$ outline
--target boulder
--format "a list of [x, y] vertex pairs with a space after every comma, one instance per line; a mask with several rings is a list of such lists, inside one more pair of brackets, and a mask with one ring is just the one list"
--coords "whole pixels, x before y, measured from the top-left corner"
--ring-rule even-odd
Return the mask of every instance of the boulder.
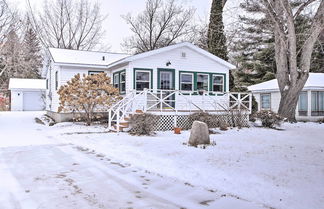
[[203, 122], [199, 121], [194, 121], [192, 126], [189, 141], [189, 145], [194, 146], [196, 146], [202, 144], [210, 144], [209, 130], [207, 124]]

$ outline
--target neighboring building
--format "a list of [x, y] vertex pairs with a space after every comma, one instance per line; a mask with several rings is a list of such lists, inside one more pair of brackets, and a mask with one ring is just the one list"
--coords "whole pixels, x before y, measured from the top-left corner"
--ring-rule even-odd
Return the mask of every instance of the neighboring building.
[[10, 78], [9, 83], [9, 89], [11, 92], [11, 111], [37, 111], [44, 110], [45, 108], [45, 99], [46, 81], [43, 79], [26, 79], [14, 78]]
[[[296, 110], [296, 119], [303, 121], [316, 121], [319, 119], [324, 117], [324, 73], [310, 73], [309, 77], [302, 91], [299, 96], [298, 104]], [[278, 86], [277, 79], [272, 80], [247, 87], [252, 93], [256, 100], [258, 104], [258, 110], [271, 110], [277, 112], [279, 108], [280, 98], [281, 98]]]
[[[229, 99], [229, 70], [235, 68], [235, 66], [190, 43], [185, 42], [131, 56], [126, 54], [120, 54], [97, 52], [71, 50], [50, 48], [47, 64], [45, 66], [44, 75], [47, 81], [47, 102], [46, 109], [53, 118], [58, 121], [66, 120], [67, 117], [61, 118], [62, 114], [58, 114], [59, 99], [57, 90], [68, 81], [77, 73], [84, 74], [89, 74], [105, 72], [112, 78], [113, 85], [118, 89], [125, 99], [115, 107], [125, 108], [125, 104], [132, 107], [127, 113], [137, 110], [149, 111], [170, 112], [190, 112], [196, 110], [204, 110], [223, 111], [230, 108]], [[127, 115], [123, 115], [121, 120]], [[218, 103], [224, 103], [220, 106]]]

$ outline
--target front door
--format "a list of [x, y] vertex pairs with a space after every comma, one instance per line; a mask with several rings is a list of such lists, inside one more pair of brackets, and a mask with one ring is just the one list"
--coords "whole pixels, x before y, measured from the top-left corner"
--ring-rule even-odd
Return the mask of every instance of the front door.
[[[174, 79], [174, 70], [170, 69], [159, 69], [158, 82], [158, 89], [161, 91], [159, 91], [163, 98], [166, 97], [172, 93], [174, 92], [167, 90], [174, 90], [174, 84], [175, 86]], [[166, 103], [173, 107], [174, 107], [174, 95], [168, 97]], [[164, 104], [163, 107], [166, 108], [170, 108], [168, 105]], [[164, 90], [166, 91], [163, 91]]]

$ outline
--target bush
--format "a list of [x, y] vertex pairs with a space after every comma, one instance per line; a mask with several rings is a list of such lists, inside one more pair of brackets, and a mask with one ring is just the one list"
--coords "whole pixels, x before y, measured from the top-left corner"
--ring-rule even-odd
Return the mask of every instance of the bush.
[[263, 110], [256, 113], [256, 118], [261, 120], [262, 126], [264, 127], [273, 128], [277, 125], [278, 126], [280, 126], [281, 122], [282, 122], [283, 118], [281, 117], [276, 113], [272, 111], [268, 110]]
[[209, 113], [203, 112], [197, 112], [199, 113], [194, 113], [190, 115], [189, 116], [189, 120], [192, 121], [200, 121], [206, 123], [209, 128], [213, 127], [212, 126], [213, 119], [211, 115]]
[[322, 118], [317, 121], [317, 122], [321, 124], [324, 123], [324, 118]]
[[130, 122], [131, 128], [129, 132], [129, 133], [133, 135], [152, 135], [154, 132], [154, 122], [158, 120], [157, 119], [158, 116], [152, 114], [146, 113], [142, 113], [144, 114], [135, 114], [130, 117]]

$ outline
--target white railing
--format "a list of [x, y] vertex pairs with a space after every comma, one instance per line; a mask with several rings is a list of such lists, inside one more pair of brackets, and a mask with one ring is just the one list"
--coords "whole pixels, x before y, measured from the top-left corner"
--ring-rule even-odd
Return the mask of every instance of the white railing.
[[140, 110], [144, 112], [168, 112], [168, 115], [172, 113], [176, 115], [180, 112], [186, 112], [201, 111], [205, 112], [220, 111], [242, 110], [251, 113], [252, 107], [252, 97], [250, 93], [230, 92], [217, 92], [199, 91], [189, 92], [177, 90], [159, 90], [145, 89], [142, 91], [136, 91], [134, 90], [129, 93], [120, 101], [111, 107], [108, 112], [108, 128], [111, 129], [113, 124], [115, 123], [117, 132], [120, 130], [120, 122], [124, 120], [127, 116], [136, 112], [136, 110]]

